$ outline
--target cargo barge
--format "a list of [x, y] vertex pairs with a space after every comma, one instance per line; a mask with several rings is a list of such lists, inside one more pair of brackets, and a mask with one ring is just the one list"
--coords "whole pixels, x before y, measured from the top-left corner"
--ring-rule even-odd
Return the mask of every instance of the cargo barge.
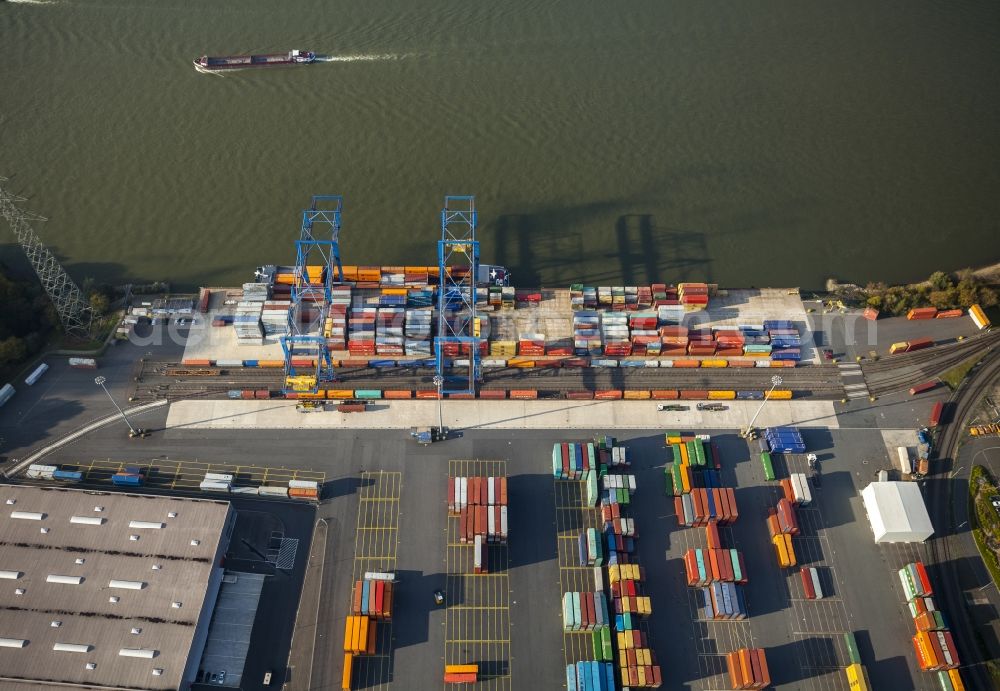
[[298, 65], [313, 63], [316, 59], [316, 54], [311, 51], [303, 51], [296, 49], [285, 53], [249, 55], [221, 56], [201, 56], [193, 61], [194, 66], [200, 70], [215, 71], [233, 69]]

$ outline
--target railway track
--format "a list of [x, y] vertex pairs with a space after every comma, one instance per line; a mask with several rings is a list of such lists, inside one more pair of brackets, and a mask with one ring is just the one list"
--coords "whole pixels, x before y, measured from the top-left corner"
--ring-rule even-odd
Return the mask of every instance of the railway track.
[[964, 362], [982, 352], [987, 352], [1000, 343], [1000, 330], [977, 336], [955, 344], [940, 346], [902, 355], [892, 356], [873, 362], [862, 365], [862, 370], [870, 392], [876, 396], [908, 388], [939, 376], [948, 370]]
[[[839, 369], [834, 366], [824, 365], [774, 370], [768, 368], [736, 369], [608, 368], [505, 368], [484, 370], [483, 389], [536, 389], [554, 395], [570, 391], [616, 389], [763, 390], [771, 388], [771, 377], [778, 372], [784, 381], [781, 388], [793, 390], [796, 395], [830, 399], [842, 399], [844, 391]], [[132, 401], [137, 402], [162, 398], [173, 400], [196, 397], [225, 397], [230, 390], [281, 390], [283, 373], [276, 369], [248, 369], [201, 368], [189, 375], [175, 363], [148, 362], [137, 372]], [[395, 368], [339, 368], [332, 388], [434, 390], [433, 369]]]
[[[937, 568], [937, 575], [943, 586], [935, 589], [935, 598], [941, 601], [945, 612], [964, 613], [968, 605], [958, 572], [958, 562], [952, 558], [953, 541], [967, 540], [966, 549], [978, 555], [971, 532], [959, 533], [952, 527], [958, 522], [965, 521], [965, 516], [952, 516], [952, 492], [956, 489], [965, 492], [966, 482], [957, 482], [950, 476], [934, 478], [930, 484], [929, 501], [938, 533], [926, 545], [926, 561]], [[1000, 350], [991, 349], [974, 369], [952, 398], [954, 409], [950, 423], [942, 426], [934, 460], [939, 465], [950, 459], [954, 465], [959, 443], [964, 435], [966, 427], [965, 423], [976, 406], [1000, 377]], [[967, 616], [952, 616], [950, 620], [963, 659], [962, 672], [968, 688], [991, 688], [991, 682], [978, 640]], [[962, 474], [965, 480], [972, 469], [968, 467]]]

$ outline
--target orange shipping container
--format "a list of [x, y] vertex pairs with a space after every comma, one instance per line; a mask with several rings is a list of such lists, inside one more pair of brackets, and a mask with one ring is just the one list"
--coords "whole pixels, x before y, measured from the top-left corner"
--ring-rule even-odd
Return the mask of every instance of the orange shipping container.
[[349, 691], [351, 687], [353, 659], [353, 654], [349, 652], [344, 654], [344, 658], [342, 674], [342, 690]]

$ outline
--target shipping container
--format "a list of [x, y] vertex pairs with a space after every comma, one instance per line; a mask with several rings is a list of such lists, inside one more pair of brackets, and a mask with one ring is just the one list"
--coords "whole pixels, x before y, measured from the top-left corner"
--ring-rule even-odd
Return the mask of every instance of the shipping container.
[[92, 358], [69, 358], [69, 367], [77, 369], [97, 369], [98, 365], [96, 360]]
[[0, 390], [0, 408], [7, 402], [11, 399], [16, 391], [12, 385], [8, 383], [3, 386]]
[[968, 312], [971, 319], [979, 330], [983, 330], [990, 327], [991, 323], [980, 306], [977, 304], [969, 308]]
[[48, 364], [42, 363], [25, 379], [25, 385], [31, 386], [38, 381], [41, 377], [49, 368]]
[[942, 421], [944, 409], [944, 402], [938, 400], [934, 405], [930, 414], [928, 422], [928, 426], [932, 428], [937, 427]]
[[937, 387], [939, 383], [938, 379], [932, 381], [928, 381], [910, 388], [909, 391], [910, 395], [916, 395], [933, 389]]

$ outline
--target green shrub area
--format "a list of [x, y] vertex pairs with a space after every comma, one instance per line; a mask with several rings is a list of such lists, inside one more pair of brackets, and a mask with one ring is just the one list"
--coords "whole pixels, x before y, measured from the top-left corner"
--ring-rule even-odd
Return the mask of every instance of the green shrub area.
[[991, 496], [1000, 494], [994, 480], [987, 469], [979, 465], [975, 465], [970, 473], [969, 493], [969, 519], [975, 541], [982, 557], [995, 583], [1000, 584], [1000, 564], [997, 557], [997, 549], [1000, 545], [1000, 515], [990, 502]]
[[977, 303], [985, 309], [998, 305], [999, 298], [997, 290], [973, 274], [972, 270], [964, 270], [953, 276], [940, 271], [933, 273], [925, 283], [903, 286], [889, 286], [884, 283], [870, 283], [863, 289], [867, 305], [891, 315], [904, 315], [912, 308], [932, 306], [942, 310], [959, 308], [966, 309]]
[[58, 320], [54, 308], [39, 284], [13, 279], [6, 267], [0, 265], [0, 358], [0, 375], [5, 379], [23, 363], [36, 354], [44, 347]]

